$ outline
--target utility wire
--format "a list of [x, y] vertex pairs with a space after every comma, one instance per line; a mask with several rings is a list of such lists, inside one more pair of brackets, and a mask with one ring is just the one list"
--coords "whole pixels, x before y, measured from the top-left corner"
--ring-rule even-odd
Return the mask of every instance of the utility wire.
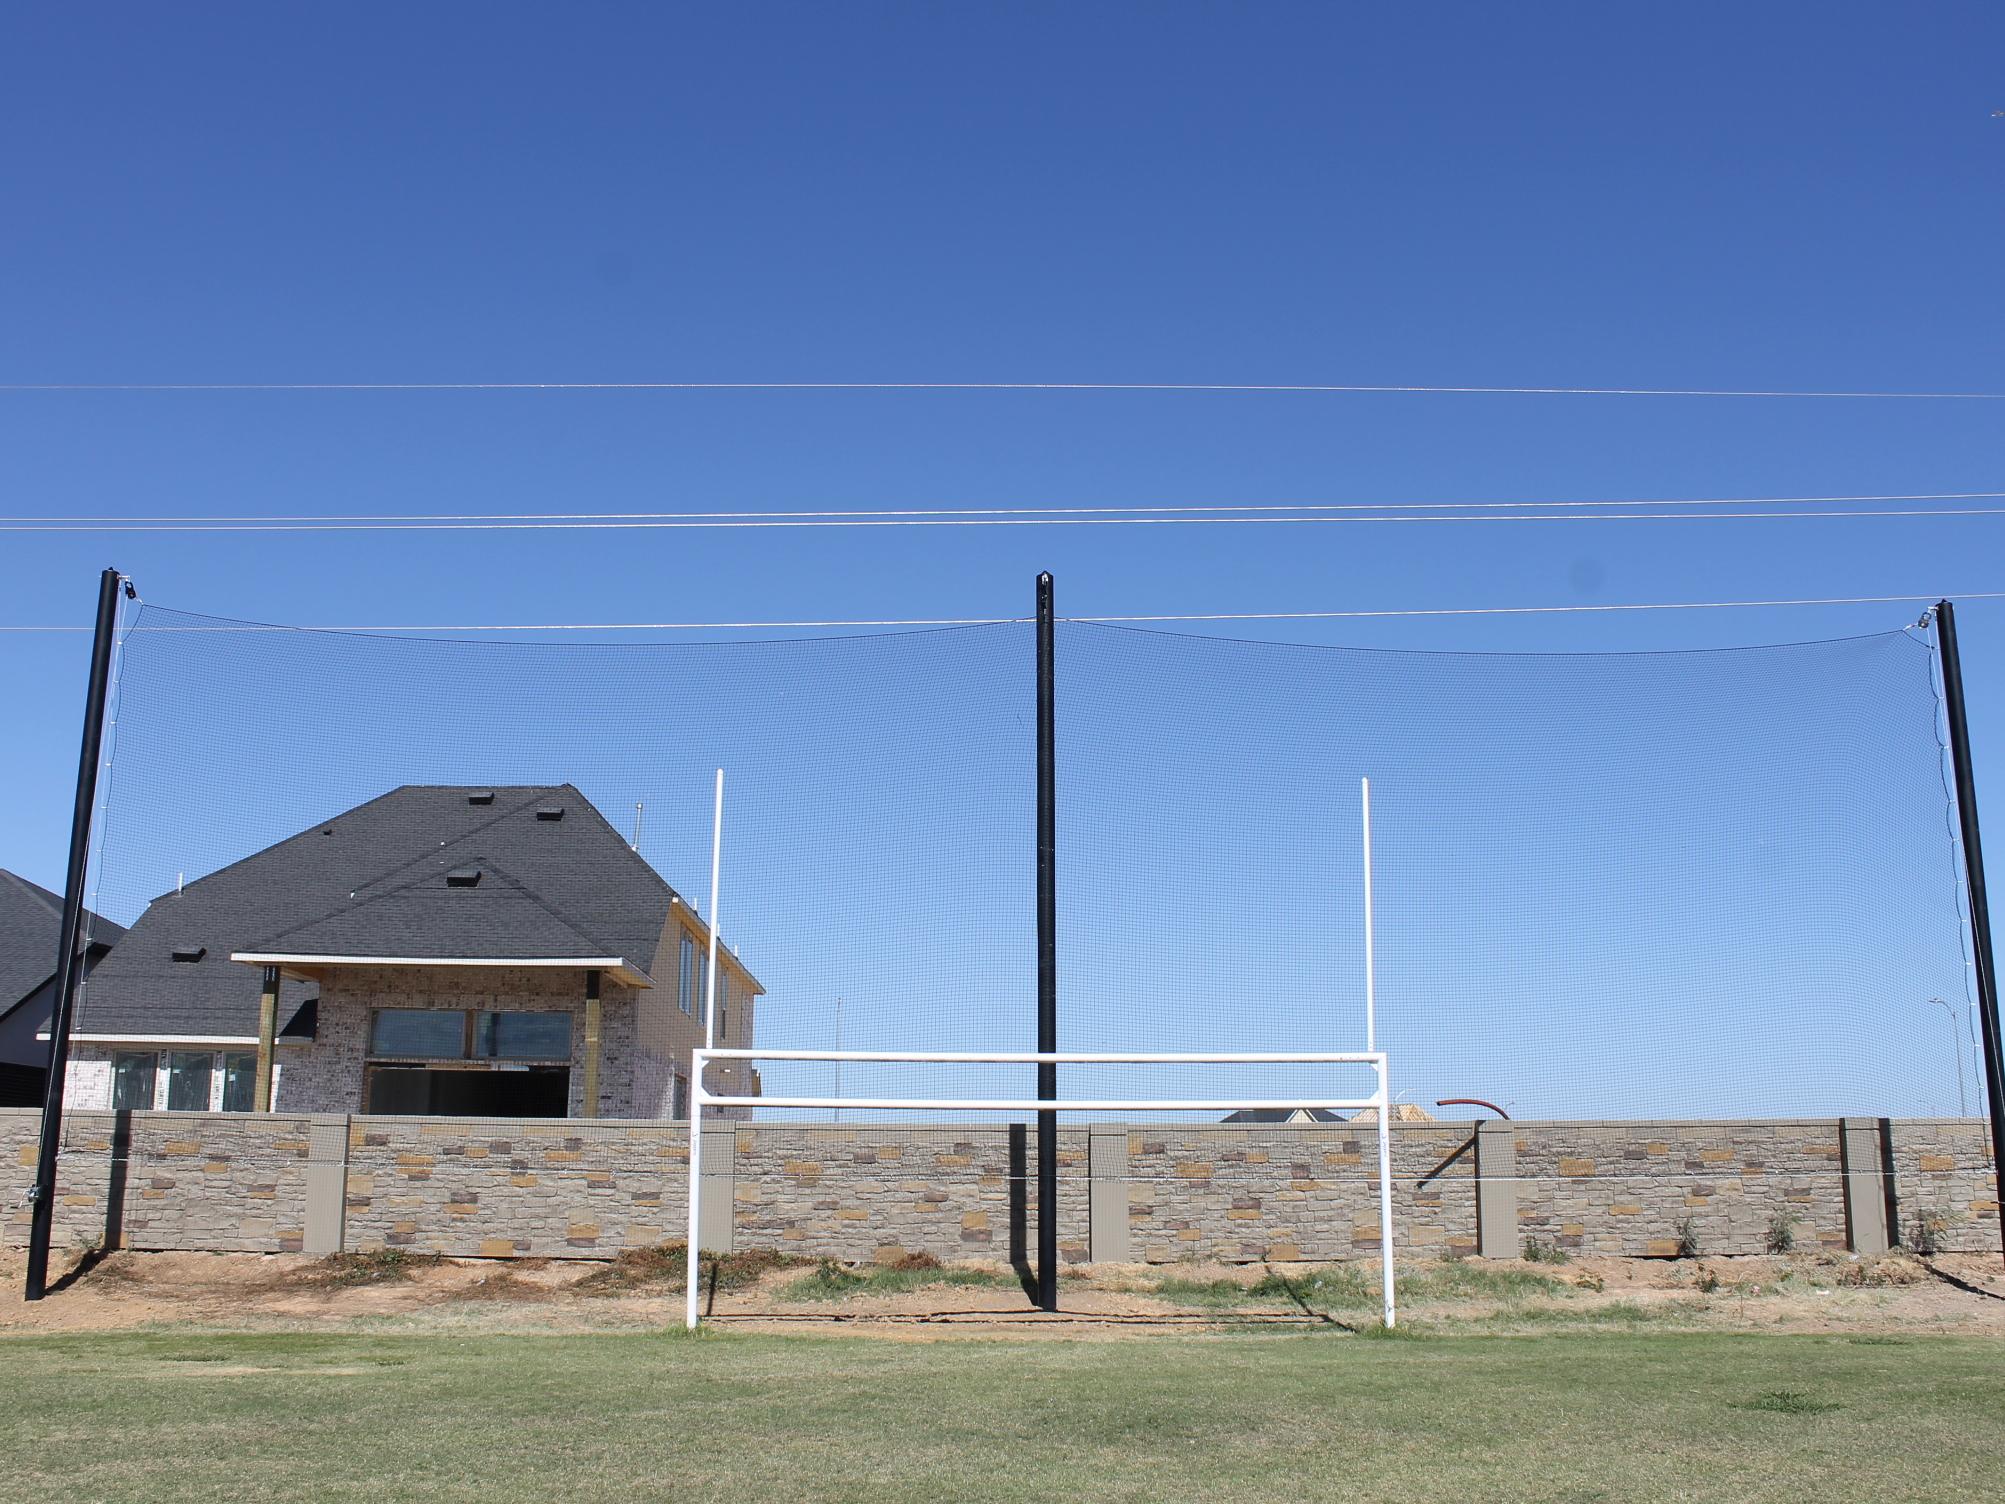
[[[1399, 608], [1283, 612], [1187, 613], [1069, 616], [1060, 619], [1072, 623], [1110, 625], [1191, 622], [1241, 622], [1526, 615], [1847, 606], [1874, 604], [1931, 604], [1945, 597], [1958, 602], [2005, 600], [2005, 591], [1847, 597], [1641, 603], [1576, 603], [1561, 605], [1498, 607]], [[369, 625], [315, 627], [239, 622], [184, 626], [135, 626], [128, 631], [210, 633], [255, 632], [454, 633], [729, 630], [835, 628], [933, 628], [1020, 624], [1034, 618], [1005, 616], [968, 618], [847, 619], [676, 622]], [[93, 630], [89, 625], [0, 625], [0, 632], [83, 632]]]
[[632, 520], [568, 520], [386, 523], [378, 522], [267, 522], [185, 523], [136, 520], [106, 523], [0, 523], [0, 533], [383, 533], [387, 532], [732, 530], [908, 527], [1203, 526], [1490, 523], [1762, 520], [1773, 521], [1855, 518], [1979, 517], [2005, 515], [2005, 507], [1897, 507], [1842, 510], [1564, 512], [1542, 511], [1444, 515], [1378, 512], [1370, 515], [1291, 514], [1269, 515], [980, 516], [826, 518], [797, 514], [770, 514], [720, 519]]
[[1297, 514], [1372, 512], [1670, 507], [1779, 506], [1831, 503], [1856, 504], [2005, 499], [2005, 490], [1952, 493], [1893, 493], [1703, 498], [1625, 498], [1590, 500], [1506, 500], [1502, 501], [1182, 503], [1082, 506], [872, 508], [766, 511], [743, 509], [714, 511], [397, 514], [20, 516], [0, 519], [0, 528], [28, 529], [41, 526], [246, 524], [377, 524], [414, 525], [427, 523], [636, 522], [718, 520], [773, 522], [801, 519], [862, 519], [1114, 516], [1172, 517], [1182, 515]]
[[409, 392], [682, 391], [744, 392], [1099, 392], [1589, 396], [1802, 399], [2005, 401], [2005, 391], [1787, 390], [1556, 386], [1270, 383], [1012, 382], [867, 382], [833, 381], [751, 382], [214, 382], [0, 383], [0, 393]]

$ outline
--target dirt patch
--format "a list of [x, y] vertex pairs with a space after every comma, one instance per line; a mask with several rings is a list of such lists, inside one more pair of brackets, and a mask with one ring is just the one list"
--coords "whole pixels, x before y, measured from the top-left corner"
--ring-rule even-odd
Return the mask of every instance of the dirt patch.
[[[682, 1250], [670, 1244], [606, 1263], [530, 1260], [118, 1252], [60, 1265], [56, 1289], [34, 1306], [19, 1298], [25, 1262], [19, 1250], [0, 1251], [0, 1331], [101, 1330], [150, 1325], [211, 1329], [322, 1329], [356, 1319], [451, 1331], [542, 1332], [670, 1327], [682, 1321]], [[706, 1316], [723, 1329], [862, 1332], [905, 1341], [972, 1335], [1111, 1341], [1193, 1329], [1223, 1335], [1282, 1330], [1369, 1330], [1378, 1322], [1376, 1265], [1099, 1265], [1065, 1271], [1059, 1314], [1036, 1311], [1016, 1272], [1003, 1263], [841, 1268], [755, 1249], [718, 1260], [702, 1294]], [[1870, 1259], [1824, 1254], [1681, 1260], [1577, 1259], [1563, 1265], [1477, 1260], [1401, 1267], [1401, 1325], [1420, 1332], [1662, 1328], [1821, 1332], [1885, 1341], [1921, 1331], [2005, 1336], [2005, 1275], [1994, 1256], [1950, 1255], [1924, 1260], [1897, 1253]]]

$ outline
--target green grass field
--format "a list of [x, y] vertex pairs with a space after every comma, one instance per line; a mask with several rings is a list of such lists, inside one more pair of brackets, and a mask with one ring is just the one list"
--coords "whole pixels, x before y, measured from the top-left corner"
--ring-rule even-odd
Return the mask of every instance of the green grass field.
[[397, 1333], [206, 1335], [183, 1331], [0, 1339], [0, 1499], [29, 1501], [391, 1501], [874, 1500], [1347, 1500], [1924, 1500], [1974, 1497], [1994, 1485], [2005, 1428], [2005, 1347], [1962, 1339], [1613, 1333], [1374, 1340], [1341, 1334], [1148, 1338], [1129, 1341], [896, 1341], [745, 1335], [446, 1336]]

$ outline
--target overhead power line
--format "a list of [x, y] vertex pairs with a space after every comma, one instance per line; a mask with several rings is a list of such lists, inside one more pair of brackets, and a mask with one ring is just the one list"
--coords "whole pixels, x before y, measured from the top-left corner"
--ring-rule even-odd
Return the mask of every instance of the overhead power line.
[[546, 382], [202, 382], [0, 383], [0, 393], [425, 392], [600, 392], [604, 391], [711, 392], [1038, 392], [1591, 396], [1713, 398], [2002, 401], [2005, 392], [1965, 391], [1689, 388], [1561, 386], [1297, 383], [790, 381], [754, 382], [670, 381]]
[[369, 524], [698, 521], [707, 520], [765, 523], [800, 520], [1037, 518], [1082, 516], [1145, 517], [1208, 514], [1223, 515], [1364, 512], [1751, 506], [1781, 506], [1828, 503], [1861, 504], [2005, 499], [2005, 490], [1951, 493], [1891, 493], [1705, 498], [1644, 498], [1411, 502], [1277, 502], [1177, 503], [1092, 506], [973, 506], [914, 508], [867, 508], [766, 511], [743, 509], [714, 511], [383, 514], [22, 516], [0, 519], [0, 527], [235, 524]]
[[[1893, 517], [1973, 517], [2005, 514], [2005, 507], [1915, 506], [1910, 503], [2005, 500], [2005, 492], [1882, 495], [1579, 501], [1395, 503], [1239, 503], [1091, 508], [1050, 507], [774, 512], [738, 511], [665, 513], [413, 514], [408, 516], [155, 518], [137, 517], [0, 519], [0, 532], [110, 533], [699, 530], [782, 528], [823, 528], [1347, 524], [1559, 521], [1720, 520]], [[1845, 510], [1801, 510], [1828, 503]], [[1734, 507], [1760, 508], [1752, 511], [1716, 510]]]
[[[1321, 610], [1271, 612], [1167, 613], [1068, 616], [1061, 619], [1073, 623], [1110, 625], [1538, 615], [1849, 606], [1885, 604], [1931, 604], [1945, 598], [1959, 602], [2005, 600], [2005, 591], [1941, 593], [1640, 603], [1571, 603], [1559, 605]], [[213, 622], [196, 625], [137, 625], [131, 631], [174, 633], [306, 632], [415, 633], [607, 632], [851, 628], [937, 628], [1019, 624], [1033, 618], [1004, 616], [951, 618], [831, 619], [578, 623], [442, 624], [307, 626], [246, 622]], [[89, 632], [91, 625], [0, 625], [0, 632]]]

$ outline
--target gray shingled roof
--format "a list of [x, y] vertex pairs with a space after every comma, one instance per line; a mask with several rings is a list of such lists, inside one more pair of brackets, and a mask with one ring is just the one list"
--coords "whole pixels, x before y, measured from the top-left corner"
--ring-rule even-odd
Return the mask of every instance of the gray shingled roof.
[[[374, 957], [597, 959], [618, 957], [658, 978], [654, 955], [675, 894], [574, 786], [403, 786], [155, 900], [88, 980], [78, 1034], [255, 1035], [260, 983], [258, 967], [229, 960], [232, 953]], [[204, 947], [200, 960], [176, 962], [175, 950]], [[561, 819], [539, 818], [538, 810], [562, 809]], [[474, 794], [492, 794], [491, 802], [471, 803]]]
[[[54, 974], [59, 943], [63, 897], [13, 873], [0, 868], [0, 1015], [8, 1012], [49, 981]], [[122, 927], [86, 911], [86, 926], [94, 950], [112, 943], [125, 933]]]

